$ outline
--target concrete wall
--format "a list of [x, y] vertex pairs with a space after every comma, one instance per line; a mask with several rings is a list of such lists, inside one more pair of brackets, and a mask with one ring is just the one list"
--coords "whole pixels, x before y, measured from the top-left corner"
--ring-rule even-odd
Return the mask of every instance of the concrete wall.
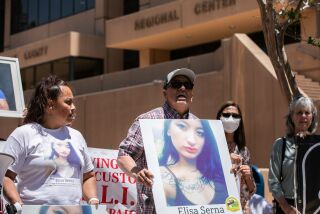
[[[0, 53], [0, 55], [11, 57], [15, 57], [19, 59], [20, 68], [24, 68], [41, 64], [47, 62], [59, 59], [66, 57], [75, 56], [97, 58], [101, 59], [105, 58], [105, 48], [103, 47], [104, 43], [103, 37], [92, 35], [86, 34], [82, 34], [78, 32], [68, 32], [54, 36], [25, 45]], [[33, 54], [35, 52], [38, 54]], [[82, 44], [86, 44], [85, 46]]]
[[34, 42], [71, 31], [81, 32], [82, 33], [95, 35], [95, 10], [93, 9], [72, 16], [43, 25], [33, 28], [29, 30], [14, 34], [10, 36], [10, 42], [5, 46], [11, 49], [22, 45]]
[[[242, 33], [256, 32], [261, 30], [261, 21], [259, 17], [259, 10], [257, 2], [253, 0], [247, 0], [245, 5], [240, 1], [232, 1], [181, 0], [177, 1], [169, 1], [168, 3], [142, 10], [138, 12], [106, 21], [106, 36], [105, 34], [106, 47], [110, 48], [129, 49], [138, 50], [142, 51], [147, 49], [164, 50], [172, 50], [182, 48], [214, 41], [232, 36], [235, 32]], [[209, 2], [214, 3], [211, 7]], [[123, 34], [123, 29], [127, 30]]]
[[283, 96], [273, 68], [269, 59], [265, 53], [261, 50], [244, 34], [239, 34], [231, 38], [231, 48], [230, 55], [233, 60], [228, 63], [231, 65], [230, 71], [232, 72], [230, 76], [231, 98], [241, 105], [244, 116], [244, 120], [247, 140], [247, 144], [252, 155], [252, 163], [260, 167], [268, 167], [268, 162], [269, 156], [273, 142], [276, 138], [283, 136], [285, 133], [285, 122], [284, 117], [287, 111], [287, 105]]

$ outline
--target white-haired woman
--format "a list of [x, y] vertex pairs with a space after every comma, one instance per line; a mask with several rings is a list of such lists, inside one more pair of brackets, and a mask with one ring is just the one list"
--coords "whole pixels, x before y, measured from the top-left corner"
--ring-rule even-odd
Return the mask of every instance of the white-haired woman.
[[285, 137], [277, 139], [274, 143], [270, 159], [270, 166], [268, 178], [269, 188], [271, 191], [273, 196], [279, 204], [276, 213], [294, 214], [301, 213], [297, 210], [294, 199], [296, 190], [294, 184], [294, 166], [296, 151], [296, 147], [295, 140], [297, 135], [301, 137], [315, 133], [317, 126], [317, 110], [312, 100], [306, 97], [298, 97], [292, 101], [289, 107], [289, 112], [286, 121], [287, 132]]

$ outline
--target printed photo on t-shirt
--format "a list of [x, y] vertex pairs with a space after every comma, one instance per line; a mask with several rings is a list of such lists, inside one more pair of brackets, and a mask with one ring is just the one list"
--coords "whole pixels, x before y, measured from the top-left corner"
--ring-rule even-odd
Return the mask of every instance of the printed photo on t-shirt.
[[52, 177], [65, 178], [79, 178], [80, 176], [80, 169], [81, 163], [80, 159], [75, 150], [70, 142], [66, 141], [55, 141], [57, 142], [52, 142], [50, 143], [51, 149], [51, 154], [50, 154], [48, 159], [53, 160], [55, 164], [56, 168], [56, 170], [52, 173]]

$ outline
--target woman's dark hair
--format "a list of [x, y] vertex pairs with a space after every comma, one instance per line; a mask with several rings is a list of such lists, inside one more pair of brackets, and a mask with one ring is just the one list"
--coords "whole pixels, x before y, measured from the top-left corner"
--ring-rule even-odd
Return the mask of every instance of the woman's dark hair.
[[234, 132], [234, 138], [236, 145], [237, 143], [238, 148], [240, 151], [244, 149], [246, 145], [245, 134], [243, 120], [241, 111], [239, 105], [237, 104], [233, 101], [228, 101], [222, 105], [219, 110], [217, 114], [216, 119], [220, 120], [223, 110], [231, 106], [236, 107], [239, 113], [240, 119], [241, 119], [240, 122], [238, 129]]
[[[70, 142], [67, 142], [68, 145], [70, 149], [70, 153], [67, 158], [67, 161], [71, 164], [79, 164], [81, 162], [75, 150]], [[49, 159], [54, 159], [54, 158], [59, 156], [59, 155], [54, 148], [54, 142], [52, 143], [51, 144], [52, 151], [50, 156]]]
[[59, 96], [61, 92], [61, 90], [60, 86], [67, 86], [69, 87], [66, 82], [56, 76], [52, 75], [49, 76], [44, 78], [37, 84], [37, 85], [29, 103], [26, 116], [25, 117], [23, 122], [24, 124], [36, 122], [36, 123], [43, 124], [45, 111], [48, 105], [49, 100], [56, 101]]
[[[209, 122], [205, 120], [200, 120], [204, 133], [204, 137], [205, 141], [202, 150], [198, 156], [196, 162], [197, 169], [198, 169], [206, 180], [211, 181], [216, 181], [220, 182], [225, 183], [221, 161], [218, 149], [216, 140], [212, 132]], [[163, 135], [164, 139], [164, 144], [162, 152], [162, 156], [159, 158], [159, 162], [160, 166], [164, 166], [173, 165], [179, 161], [179, 155], [172, 142], [171, 137], [167, 135], [171, 122], [174, 120], [165, 120], [164, 125]]]

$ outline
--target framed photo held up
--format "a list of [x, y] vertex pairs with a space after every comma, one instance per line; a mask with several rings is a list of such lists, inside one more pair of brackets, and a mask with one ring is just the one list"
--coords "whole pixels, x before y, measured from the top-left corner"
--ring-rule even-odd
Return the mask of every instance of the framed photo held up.
[[0, 56], [0, 117], [22, 117], [25, 106], [22, 85], [20, 71], [19, 63], [17, 58], [4, 57]]
[[157, 213], [184, 214], [207, 213], [242, 213], [239, 194], [235, 177], [231, 170], [232, 166], [221, 121], [217, 120], [177, 119], [139, 119], [145, 152], [149, 171], [153, 172], [154, 178], [152, 187], [154, 200]]

